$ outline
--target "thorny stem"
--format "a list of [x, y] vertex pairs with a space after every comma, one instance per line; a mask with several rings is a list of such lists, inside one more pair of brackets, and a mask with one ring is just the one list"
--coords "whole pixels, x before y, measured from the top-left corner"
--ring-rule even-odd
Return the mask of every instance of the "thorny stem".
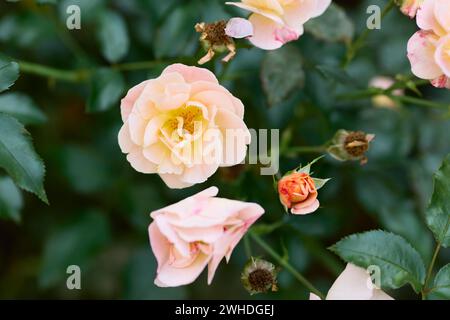
[[[356, 55], [357, 52], [364, 46], [367, 39], [370, 33], [371, 29], [366, 28], [364, 32], [362, 32], [358, 38], [353, 42], [349, 45], [345, 59], [343, 63], [343, 68], [346, 68], [350, 63]], [[395, 0], [390, 0], [388, 4], [386, 5], [382, 11], [381, 16], [381, 20], [388, 14], [395, 5]]]
[[300, 273], [285, 259], [284, 259], [269, 246], [264, 240], [254, 233], [250, 232], [249, 234], [256, 243], [274, 259], [289, 272], [301, 283], [310, 291], [318, 296], [323, 300], [325, 299], [325, 296], [316, 288]]

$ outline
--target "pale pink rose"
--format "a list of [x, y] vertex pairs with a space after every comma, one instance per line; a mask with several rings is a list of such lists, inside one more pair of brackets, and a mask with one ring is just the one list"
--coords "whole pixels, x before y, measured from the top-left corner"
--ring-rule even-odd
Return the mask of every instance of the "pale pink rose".
[[414, 18], [419, 8], [422, 4], [425, 1], [423, 0], [403, 0], [401, 7], [401, 12], [405, 15], [409, 16], [410, 18]]
[[253, 24], [254, 33], [250, 40], [254, 45], [262, 49], [271, 50], [279, 48], [286, 43], [297, 39], [303, 34], [304, 30], [303, 25], [309, 20], [323, 14], [330, 4], [332, 0], [241, 0], [241, 2], [227, 2], [227, 4], [236, 6], [252, 12], [248, 20]]
[[450, 1], [446, 0], [427, 0], [422, 4], [417, 13], [417, 23], [421, 30], [415, 33], [410, 39], [408, 43], [408, 55], [411, 65], [413, 74], [420, 78], [430, 80], [432, 84], [438, 87], [443, 87], [450, 88]]
[[[369, 85], [370, 87], [377, 88], [385, 90], [390, 88], [396, 82], [392, 78], [384, 76], [376, 76], [370, 80]], [[373, 105], [379, 107], [390, 108], [394, 108], [398, 107], [398, 103], [388, 96], [386, 95], [377, 95], [372, 98]], [[400, 89], [396, 89], [391, 93], [396, 96], [400, 96], [404, 95], [404, 90]]]
[[146, 81], [131, 89], [121, 103], [121, 113], [124, 124], [119, 133], [118, 139], [122, 152], [128, 154], [127, 159], [135, 170], [144, 173], [157, 173], [170, 188], [182, 188], [206, 181], [220, 167], [236, 165], [242, 162], [246, 155], [247, 146], [250, 142], [250, 134], [243, 120], [244, 107], [241, 101], [233, 96], [229, 91], [219, 84], [214, 74], [206, 69], [179, 64], [175, 64], [166, 68], [159, 78]]
[[223, 257], [228, 262], [235, 247], [253, 223], [264, 213], [264, 209], [257, 204], [225, 199], [216, 197], [219, 190], [215, 187], [211, 187], [191, 197], [185, 199], [177, 203], [150, 213], [153, 220], [149, 227], [150, 244], [158, 264], [155, 285], [162, 287], [174, 287], [189, 284], [196, 280], [205, 267], [208, 266], [208, 285], [212, 282], [216, 270]]
[[[393, 300], [393, 298], [388, 295], [372, 283], [370, 275], [365, 269], [359, 267], [349, 263], [336, 280], [328, 292], [325, 300]], [[320, 300], [320, 297], [310, 292], [310, 300]]]

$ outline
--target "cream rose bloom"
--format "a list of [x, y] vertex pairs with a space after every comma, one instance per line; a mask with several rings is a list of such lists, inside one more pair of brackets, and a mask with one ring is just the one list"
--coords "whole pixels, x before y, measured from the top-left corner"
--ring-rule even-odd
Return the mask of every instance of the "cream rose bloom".
[[[375, 287], [372, 283], [371, 278], [367, 271], [359, 267], [349, 263], [336, 280], [328, 292], [325, 300], [392, 300], [394, 299], [380, 289]], [[320, 297], [310, 292], [310, 300], [320, 300]]]
[[213, 73], [206, 69], [177, 64], [166, 67], [159, 78], [146, 81], [131, 89], [121, 103], [121, 113], [124, 124], [119, 133], [118, 140], [122, 152], [128, 154], [127, 159], [135, 170], [144, 173], [158, 173], [169, 188], [184, 188], [206, 181], [219, 167], [236, 165], [242, 162], [246, 156], [247, 146], [250, 142], [250, 134], [243, 120], [244, 107], [241, 101], [233, 96], [229, 91], [219, 84]]
[[228, 262], [234, 248], [254, 222], [264, 213], [264, 209], [257, 204], [225, 199], [216, 197], [219, 190], [215, 187], [211, 187], [191, 197], [185, 199], [177, 203], [150, 213], [153, 220], [149, 227], [150, 244], [158, 264], [155, 285], [162, 287], [171, 287], [185, 285], [193, 282], [208, 265], [208, 284], [211, 283], [218, 266], [224, 256]]
[[332, 0], [243, 0], [240, 2], [227, 2], [227, 4], [236, 6], [252, 12], [248, 20], [253, 24], [254, 34], [249, 40], [256, 46], [262, 49], [271, 50], [279, 48], [284, 44], [291, 41], [296, 40], [303, 34], [304, 30], [303, 26], [307, 21], [324, 13], [330, 4]]
[[408, 43], [408, 55], [411, 65], [413, 74], [420, 78], [430, 80], [433, 85], [440, 88], [450, 88], [450, 1], [446, 0], [426, 0], [420, 7], [416, 15], [417, 23], [421, 30], [415, 33], [410, 39]]

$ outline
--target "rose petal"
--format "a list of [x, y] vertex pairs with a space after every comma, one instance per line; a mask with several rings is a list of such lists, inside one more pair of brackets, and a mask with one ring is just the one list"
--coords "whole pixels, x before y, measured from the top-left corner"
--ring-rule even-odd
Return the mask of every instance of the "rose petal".
[[284, 44], [275, 38], [275, 34], [276, 30], [284, 26], [264, 16], [257, 14], [253, 14], [249, 17], [249, 21], [253, 24], [254, 31], [254, 35], [249, 39], [251, 43], [257, 47], [266, 50], [272, 50], [280, 48]]
[[132, 110], [135, 103], [138, 98], [142, 92], [148, 81], [145, 81], [131, 88], [126, 95], [121, 101], [121, 107], [120, 105], [121, 112], [121, 116], [124, 123], [127, 119]]
[[433, 33], [425, 31], [418, 31], [412, 36], [408, 42], [407, 50], [408, 52], [408, 57], [410, 61], [413, 74], [420, 78], [425, 79], [434, 79], [442, 75], [442, 69], [435, 63], [434, 56], [436, 48], [435, 45], [437, 40]]
[[225, 29], [225, 33], [230, 37], [238, 39], [245, 38], [249, 37], [253, 35], [253, 26], [249, 20], [241, 18], [233, 18], [228, 21], [228, 22]]
[[215, 75], [210, 71], [208, 69], [200, 68], [193, 66], [187, 66], [183, 64], [173, 64], [164, 69], [163, 74], [171, 73], [175, 72], [181, 74], [187, 83], [193, 83], [199, 81], [205, 81], [213, 83], [218, 84], [218, 81]]

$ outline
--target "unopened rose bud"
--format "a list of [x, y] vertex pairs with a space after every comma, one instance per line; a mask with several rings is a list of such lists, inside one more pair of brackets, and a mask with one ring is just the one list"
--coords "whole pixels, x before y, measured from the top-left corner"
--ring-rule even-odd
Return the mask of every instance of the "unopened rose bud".
[[[372, 102], [374, 106], [379, 107], [390, 108], [392, 109], [398, 107], [398, 103], [390, 97], [386, 95], [380, 94], [381, 95], [376, 95], [372, 98]], [[370, 81], [369, 86], [371, 87], [385, 90], [390, 88], [395, 82], [392, 78], [381, 76], [377, 76]], [[392, 92], [392, 95], [396, 96], [400, 96], [404, 95], [404, 91], [400, 89], [397, 89]]]
[[205, 51], [207, 51], [206, 55], [197, 62], [201, 65], [208, 62], [212, 60], [216, 53], [222, 53], [228, 51], [229, 53], [221, 60], [224, 62], [228, 62], [234, 57], [236, 53], [236, 49], [235, 44], [232, 37], [226, 34], [227, 21], [223, 20], [212, 23], [206, 23], [204, 22], [195, 24], [195, 30], [201, 34], [200, 41]]
[[425, 0], [398, 0], [400, 3], [400, 9], [403, 14], [409, 16], [410, 18], [414, 18], [415, 17], [418, 10], [424, 1]]
[[353, 131], [339, 130], [334, 137], [331, 142], [327, 149], [328, 153], [336, 159], [342, 161], [355, 160], [359, 160], [362, 165], [368, 162], [366, 153], [369, 149], [370, 143], [376, 136], [372, 134], [367, 134], [361, 131]]
[[244, 287], [248, 292], [252, 295], [260, 293], [266, 293], [269, 291], [277, 291], [277, 276], [278, 272], [276, 267], [271, 263], [262, 259], [252, 257], [250, 261], [245, 266], [241, 276], [241, 280]]
[[312, 178], [309, 171], [312, 163], [307, 166], [291, 172], [285, 175], [278, 183], [278, 190], [280, 201], [287, 211], [288, 209], [293, 214], [300, 215], [304, 215], [312, 213], [318, 209], [320, 204], [317, 198], [318, 194], [318, 190], [330, 179], [322, 179]]

